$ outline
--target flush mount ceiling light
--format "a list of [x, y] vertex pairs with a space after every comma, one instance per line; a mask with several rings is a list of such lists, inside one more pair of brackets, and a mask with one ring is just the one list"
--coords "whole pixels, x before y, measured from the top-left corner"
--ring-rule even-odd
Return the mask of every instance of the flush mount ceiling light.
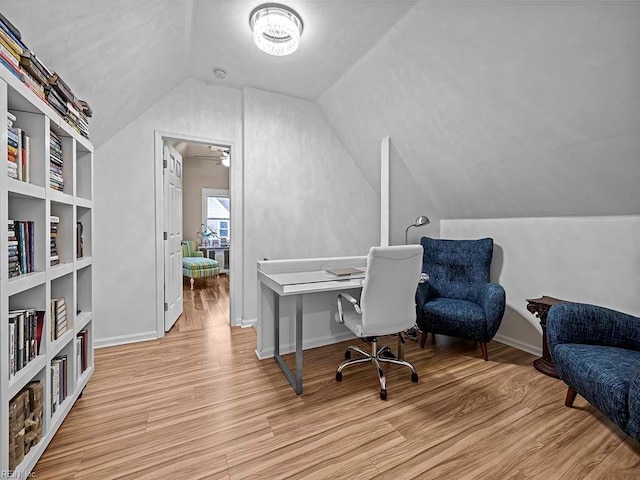
[[276, 56], [283, 56], [291, 54], [298, 48], [303, 28], [303, 22], [299, 15], [292, 9], [284, 5], [271, 3], [258, 6], [251, 12], [250, 19], [250, 25], [253, 32], [254, 41], [259, 48], [268, 54]]

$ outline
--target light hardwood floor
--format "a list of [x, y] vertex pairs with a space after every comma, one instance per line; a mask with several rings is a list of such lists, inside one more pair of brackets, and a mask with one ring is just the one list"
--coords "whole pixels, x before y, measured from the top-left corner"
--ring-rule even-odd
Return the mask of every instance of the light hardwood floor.
[[408, 342], [405, 356], [417, 366], [421, 379], [415, 385], [404, 368], [387, 365], [389, 400], [379, 400], [376, 372], [368, 365], [346, 369], [342, 383], [335, 382], [335, 369], [342, 359], [346, 343], [305, 351], [305, 394], [296, 396], [272, 360], [258, 361], [254, 354], [256, 338], [254, 329], [228, 328], [228, 283], [224, 277], [219, 282], [197, 280], [195, 290], [185, 289], [185, 313], [162, 340], [96, 350], [96, 373], [36, 467], [36, 479], [136, 479], [270, 479], [289, 478], [326, 479], [333, 478], [356, 479], [635, 479], [640, 478], [640, 447], [578, 396], [575, 409], [564, 408], [565, 384], [536, 372], [530, 364], [535, 357], [493, 341], [489, 346], [490, 362], [482, 361], [478, 345], [439, 337], [422, 351], [417, 342]]

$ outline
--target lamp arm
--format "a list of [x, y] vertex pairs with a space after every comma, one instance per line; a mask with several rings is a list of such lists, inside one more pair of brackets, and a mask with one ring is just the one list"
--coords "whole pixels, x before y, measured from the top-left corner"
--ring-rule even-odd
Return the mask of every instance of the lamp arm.
[[408, 232], [410, 228], [414, 226], [413, 224], [407, 227], [405, 233], [405, 245], [408, 244]]

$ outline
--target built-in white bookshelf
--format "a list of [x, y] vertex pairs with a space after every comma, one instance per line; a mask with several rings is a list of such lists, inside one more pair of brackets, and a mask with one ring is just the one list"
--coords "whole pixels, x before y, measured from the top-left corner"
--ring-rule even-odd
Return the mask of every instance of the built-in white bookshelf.
[[[92, 266], [93, 186], [93, 145], [70, 126], [49, 106], [0, 64], [0, 155], [5, 156], [0, 163], [0, 472], [9, 471], [9, 402], [30, 383], [37, 380], [42, 383], [44, 392], [42, 437], [15, 468], [14, 478], [26, 478], [31, 471], [83, 390], [93, 372], [93, 270]], [[9, 311], [28, 308], [45, 312], [39, 348], [36, 356], [10, 377]], [[8, 234], [8, 220], [33, 222], [33, 254], [31, 258], [33, 272], [9, 279]], [[13, 124], [26, 132], [30, 139], [29, 183], [7, 177], [7, 111], [17, 118]], [[64, 188], [60, 191], [50, 187], [50, 132], [54, 132], [62, 143]], [[66, 399], [52, 411], [52, 360], [66, 355]], [[66, 329], [54, 336], [51, 299], [64, 298], [66, 309]], [[51, 266], [51, 216], [59, 218], [56, 245], [60, 263]], [[79, 353], [79, 334], [87, 348]], [[82, 237], [78, 233], [79, 223], [82, 223]]]

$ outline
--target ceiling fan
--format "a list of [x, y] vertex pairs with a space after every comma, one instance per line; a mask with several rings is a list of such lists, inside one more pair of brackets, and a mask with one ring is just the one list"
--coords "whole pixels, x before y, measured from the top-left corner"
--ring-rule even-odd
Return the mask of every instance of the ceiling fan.
[[208, 160], [216, 161], [216, 165], [221, 165], [226, 167], [230, 167], [230, 158], [229, 147], [223, 147], [219, 146], [209, 145], [208, 147], [211, 153], [206, 155], [196, 155], [191, 158], [194, 158]]

